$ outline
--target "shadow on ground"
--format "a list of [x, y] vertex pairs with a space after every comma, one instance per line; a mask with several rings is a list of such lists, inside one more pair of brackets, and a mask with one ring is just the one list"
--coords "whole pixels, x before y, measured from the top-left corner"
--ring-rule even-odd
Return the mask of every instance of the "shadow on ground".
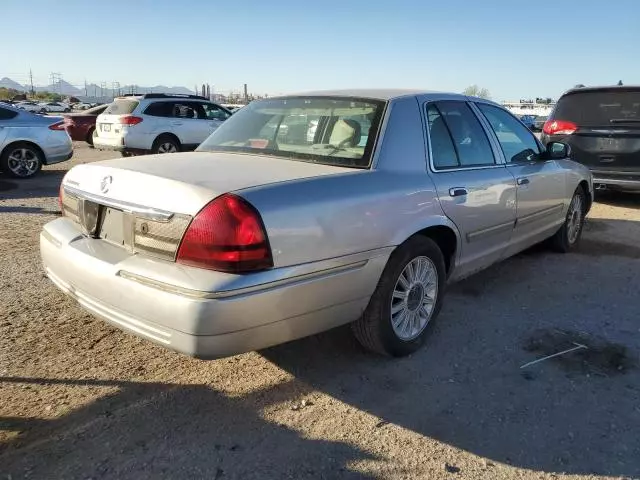
[[0, 175], [0, 200], [7, 199], [25, 199], [39, 197], [58, 197], [60, 184], [67, 170], [52, 170], [42, 170], [32, 178], [24, 179], [16, 179], [12, 178], [7, 175]]
[[20, 479], [22, 474], [29, 478], [205, 478], [209, 479], [318, 478], [367, 478], [349, 471], [347, 465], [350, 461], [372, 457], [345, 443], [306, 439], [288, 428], [265, 421], [259, 415], [260, 406], [266, 406], [264, 399], [272, 402], [288, 400], [291, 385], [281, 384], [269, 391], [259, 391], [241, 398], [229, 398], [205, 385], [186, 385], [100, 380], [57, 380], [33, 378], [0, 377], [0, 385], [103, 387], [117, 388], [117, 393], [101, 397], [99, 401], [54, 420], [43, 420], [18, 417], [0, 417], [0, 429], [21, 432], [17, 439], [0, 447], [0, 473]]

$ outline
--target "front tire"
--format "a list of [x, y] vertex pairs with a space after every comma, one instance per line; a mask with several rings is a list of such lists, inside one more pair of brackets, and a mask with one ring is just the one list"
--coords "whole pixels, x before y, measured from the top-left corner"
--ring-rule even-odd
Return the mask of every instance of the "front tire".
[[578, 187], [575, 192], [570, 203], [565, 220], [562, 226], [550, 240], [550, 245], [553, 250], [562, 253], [566, 253], [575, 250], [579, 244], [583, 230], [586, 213], [586, 207], [587, 203], [585, 193], [582, 187]]
[[38, 149], [32, 145], [27, 143], [16, 143], [5, 149], [0, 157], [0, 170], [15, 178], [19, 178], [24, 179], [32, 177], [38, 173], [42, 167], [43, 163], [42, 153]]
[[430, 330], [429, 326], [437, 316], [442, 304], [446, 279], [446, 270], [444, 256], [435, 242], [428, 237], [414, 236], [393, 252], [385, 268], [374, 293], [362, 317], [351, 325], [354, 335], [365, 348], [381, 354], [398, 357], [413, 353], [422, 346]]

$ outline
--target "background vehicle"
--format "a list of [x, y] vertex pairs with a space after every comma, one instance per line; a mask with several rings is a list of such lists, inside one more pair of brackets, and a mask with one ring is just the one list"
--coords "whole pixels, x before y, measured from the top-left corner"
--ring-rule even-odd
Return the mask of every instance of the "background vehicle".
[[34, 175], [45, 165], [61, 162], [70, 159], [73, 153], [71, 140], [65, 131], [61, 117], [54, 117], [37, 115], [4, 105], [0, 107], [0, 171], [18, 178], [27, 178]]
[[94, 146], [99, 149], [114, 150], [119, 151], [124, 155], [143, 153], [170, 153], [186, 150], [193, 150], [225, 121], [232, 114], [228, 110], [199, 96], [190, 95], [147, 94], [142, 96], [135, 95], [116, 98], [97, 119], [94, 140]]
[[573, 159], [587, 166], [592, 170], [597, 188], [640, 192], [640, 86], [605, 86], [603, 87], [584, 87], [567, 91], [558, 101], [556, 107], [543, 128], [542, 142], [546, 143], [554, 141], [561, 141], [571, 146]]
[[89, 145], [93, 145], [93, 137], [95, 130], [96, 120], [99, 114], [103, 113], [106, 109], [108, 105], [103, 105], [89, 109], [82, 113], [68, 113], [64, 115], [64, 126], [71, 139], [77, 141], [86, 141]]
[[[254, 101], [232, 116], [193, 153], [118, 160], [75, 166], [63, 180], [61, 195], [64, 217], [47, 224], [41, 236], [42, 259], [48, 276], [65, 292], [80, 299], [83, 307], [118, 326], [170, 348], [200, 357], [224, 356], [280, 343], [354, 321], [355, 336], [369, 349], [391, 355], [407, 355], [424, 343], [429, 322], [438, 315], [447, 282], [467, 276], [545, 239], [563, 253], [577, 247], [592, 197], [591, 175], [585, 167], [567, 159], [568, 146], [552, 142], [546, 151], [532, 133], [515, 117], [491, 101], [454, 94], [377, 90], [327, 92]], [[313, 120], [318, 121], [311, 141], [307, 135]]]
[[40, 104], [33, 102], [19, 102], [21, 103], [14, 105], [19, 109], [34, 113], [41, 112], [42, 108]]
[[534, 122], [537, 116], [533, 115], [522, 115], [518, 118], [520, 118], [521, 122], [531, 130], [533, 130], [534, 126]]
[[548, 118], [548, 116], [536, 116], [534, 120], [533, 125], [532, 131], [537, 132], [541, 132]]
[[58, 102], [46, 102], [39, 104], [41, 113], [45, 113], [54, 112], [58, 113], [61, 112], [70, 112], [71, 110], [70, 106], [66, 104]]

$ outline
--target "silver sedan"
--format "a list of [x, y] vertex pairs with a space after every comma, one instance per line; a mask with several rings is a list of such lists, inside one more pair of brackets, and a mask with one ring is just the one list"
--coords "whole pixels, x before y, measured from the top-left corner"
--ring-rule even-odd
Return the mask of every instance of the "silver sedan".
[[568, 146], [554, 142], [545, 149], [523, 123], [497, 104], [478, 98], [432, 92], [363, 90], [322, 92], [255, 101], [237, 112], [192, 153], [126, 158], [76, 166], [65, 176], [61, 190], [63, 217], [46, 224], [41, 235], [41, 254], [48, 277], [87, 310], [118, 327], [172, 349], [202, 358], [214, 358], [267, 347], [352, 322], [354, 335], [370, 350], [394, 356], [408, 355], [422, 345], [441, 306], [447, 285], [544, 240], [559, 253], [578, 247], [585, 217], [594, 198], [590, 170], [571, 160]]
[[73, 154], [72, 142], [65, 130], [63, 119], [59, 117], [41, 116], [0, 103], [0, 171], [18, 178], [28, 178], [38, 173], [43, 166], [60, 162], [70, 159]]

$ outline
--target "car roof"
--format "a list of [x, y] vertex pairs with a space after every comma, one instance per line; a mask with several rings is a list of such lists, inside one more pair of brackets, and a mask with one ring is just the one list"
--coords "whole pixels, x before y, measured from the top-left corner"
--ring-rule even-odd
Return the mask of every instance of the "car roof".
[[420, 89], [341, 89], [323, 90], [299, 92], [287, 95], [282, 95], [270, 98], [301, 96], [325, 96], [348, 97], [365, 98], [384, 101], [407, 96], [414, 96], [432, 93], [439, 93], [439, 92]]
[[640, 85], [603, 85], [599, 86], [595, 86], [571, 88], [563, 93], [562, 96], [576, 93], [595, 92], [619, 92], [632, 91], [636, 92], [640, 91]]
[[451, 99], [467, 100], [471, 99], [488, 103], [498, 106], [500, 105], [490, 100], [468, 96], [458, 93], [421, 89], [342, 89], [328, 90], [308, 91], [268, 98], [287, 98], [301, 96], [318, 96], [354, 98], [362, 98], [375, 100], [388, 101], [405, 97], [422, 97], [432, 95], [442, 96]]

